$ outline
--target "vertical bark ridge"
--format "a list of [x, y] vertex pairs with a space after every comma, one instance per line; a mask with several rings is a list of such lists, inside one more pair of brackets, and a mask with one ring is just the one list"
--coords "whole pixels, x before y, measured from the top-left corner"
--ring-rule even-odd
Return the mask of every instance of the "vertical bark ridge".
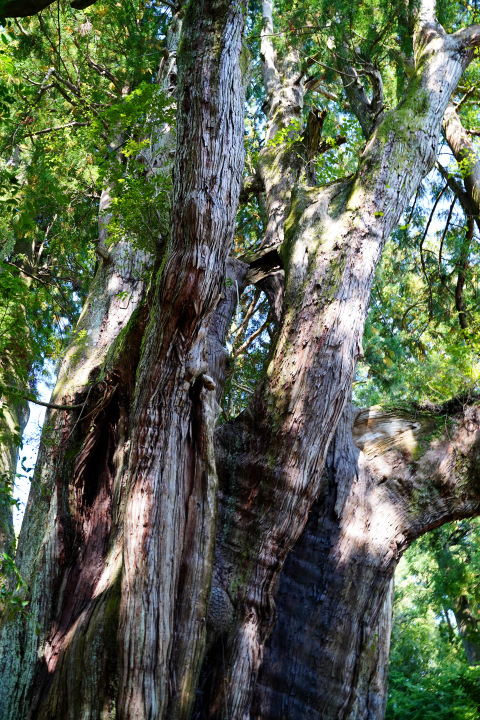
[[227, 256], [232, 242], [243, 166], [243, 85], [240, 58], [245, 11], [245, 3], [218, 1], [187, 4], [178, 56], [178, 122], [174, 179], [171, 251], [159, 282], [156, 304], [149, 327], [138, 378], [125, 532], [121, 614], [121, 666], [119, 718], [188, 717], [194, 697], [194, 689], [202, 658], [215, 533], [216, 475], [212, 455], [215, 403], [206, 356], [208, 329], [220, 296]]

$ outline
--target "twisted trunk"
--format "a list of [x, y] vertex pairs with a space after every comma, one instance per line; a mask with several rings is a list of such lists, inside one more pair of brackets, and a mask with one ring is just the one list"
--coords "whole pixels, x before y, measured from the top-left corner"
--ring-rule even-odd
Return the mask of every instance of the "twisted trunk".
[[393, 596], [393, 575], [400, 556], [418, 536], [445, 522], [477, 514], [480, 507], [478, 461], [480, 449], [480, 411], [474, 406], [454, 413], [451, 431], [432, 441], [442, 421], [430, 416], [397, 415], [374, 409], [353, 413], [347, 408], [333, 440], [325, 471], [325, 493], [313, 507], [303, 534], [285, 563], [276, 597], [278, 620], [267, 644], [251, 715], [256, 720], [308, 718], [319, 720], [380, 720], [384, 717]]
[[[417, 421], [359, 415], [356, 432], [358, 449], [352, 444], [349, 399], [374, 273], [385, 241], [435, 157], [440, 128], [447, 103], [480, 38], [478, 27], [447, 36], [431, 14], [431, 2], [421, 4], [415, 37], [416, 73], [401, 104], [382, 118], [362, 156], [356, 175], [324, 188], [293, 186], [305, 161], [291, 147], [262, 153], [261, 168], [270, 219], [260, 256], [248, 259], [251, 272], [285, 272], [285, 290], [277, 338], [265, 377], [245, 413], [219, 430], [214, 448], [216, 400], [225, 376], [224, 339], [238, 291], [249, 278], [246, 265], [229, 259], [243, 163], [243, 91], [239, 59], [245, 9], [243, 1], [214, 0], [187, 4], [178, 57], [178, 114], [171, 243], [147, 301], [145, 283], [132, 270], [137, 261], [126, 245], [119, 245], [101, 269], [57, 385], [55, 401], [84, 402], [81, 413], [52, 412], [42, 451], [43, 482], [31, 494], [18, 559], [29, 581], [32, 613], [22, 625], [5, 626], [0, 663], [4, 686], [0, 718], [148, 718], [265, 717], [382, 718], [391, 615], [392, 573], [399, 554], [415, 536], [446, 520], [478, 513], [478, 418], [474, 409], [440, 445], [425, 445], [423, 457], [412, 467]], [[301, 114], [302, 91], [291, 55], [282, 84], [266, 32], [262, 41], [265, 77], [270, 98], [269, 138]], [[313, 622], [309, 634], [294, 620], [289, 583], [293, 583]], [[257, 692], [254, 686], [275, 616], [273, 595], [280, 581], [280, 625], [271, 639]], [[310, 567], [316, 563], [309, 546], [323, 550], [320, 565], [311, 569], [314, 584], [297, 576], [299, 557]], [[384, 443], [365, 440], [378, 419], [383, 429]], [[281, 577], [284, 561], [303, 531], [310, 512], [310, 525]], [[283, 654], [285, 636], [295, 648], [296, 670]], [[271, 2], [263, 1], [268, 32]], [[229, 289], [223, 281], [227, 271], [236, 282]]]
[[473, 56], [469, 45], [478, 43], [477, 29], [449, 36], [437, 25], [427, 2], [421, 8], [416, 21], [415, 46], [416, 73], [399, 107], [385, 115], [364, 151], [356, 176], [319, 189], [297, 186], [293, 193], [281, 253], [286, 273], [282, 323], [267, 374], [249, 408], [230, 427], [220, 431], [221, 519], [217, 543], [217, 576], [222, 589], [234, 603], [232, 626], [226, 642], [224, 668], [218, 668], [211, 715], [220, 717], [226, 706], [231, 717], [248, 718], [256, 676], [262, 661], [264, 643], [271, 630], [275, 616], [272, 595], [285, 558], [303, 530], [312, 503], [322, 490], [322, 478], [326, 454], [349, 395], [362, 337], [374, 273], [385, 242], [421, 180], [433, 165], [444, 112], [464, 68]]
[[[29, 585], [30, 615], [3, 628], [0, 663], [2, 678], [0, 718], [188, 717], [203, 653], [216, 513], [216, 481], [212, 434], [216, 419], [215, 384], [208, 373], [207, 340], [214, 311], [219, 303], [237, 207], [243, 163], [243, 85], [239, 59], [245, 12], [244, 2], [237, 2], [189, 3], [185, 14], [179, 56], [178, 115], [171, 244], [163, 272], [158, 272], [156, 291], [145, 301], [147, 269], [140, 253], [122, 242], [106, 253], [61, 371], [53, 398], [56, 405], [83, 405], [79, 411], [54, 411], [47, 420], [39, 461], [42, 479], [31, 491], [17, 561]], [[107, 195], [100, 211], [108, 214]]]
[[221, 293], [227, 257], [232, 243], [243, 164], [243, 83], [239, 63], [245, 9], [243, 3], [219, 1], [188, 5], [178, 57], [179, 79], [177, 141], [174, 180], [171, 251], [159, 284], [137, 379], [138, 393], [134, 413], [134, 427], [128, 475], [120, 629], [122, 635], [119, 718], [189, 717], [205, 643], [205, 628], [215, 536], [217, 483], [212, 436], [217, 414], [213, 383], [207, 361], [207, 332]]

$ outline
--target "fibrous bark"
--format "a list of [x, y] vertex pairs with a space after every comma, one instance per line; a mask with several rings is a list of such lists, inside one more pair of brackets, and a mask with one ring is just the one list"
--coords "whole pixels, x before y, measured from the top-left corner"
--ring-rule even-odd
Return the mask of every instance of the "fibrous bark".
[[[417, 14], [415, 37], [416, 72], [399, 107], [385, 115], [364, 151], [356, 177], [320, 189], [295, 186], [280, 253], [285, 267], [285, 290], [282, 323], [267, 373], [251, 404], [233, 426], [220, 432], [221, 518], [217, 540], [217, 577], [234, 606], [232, 625], [225, 643], [223, 667], [217, 669], [211, 714], [219, 718], [226, 709], [232, 717], [248, 718], [256, 674], [262, 662], [263, 646], [275, 619], [272, 592], [287, 554], [302, 531], [312, 503], [321, 491], [323, 468], [329, 445], [348, 398], [357, 358], [361, 352], [361, 340], [375, 268], [385, 242], [421, 180], [433, 165], [443, 116], [450, 97], [478, 42], [478, 28], [448, 36], [436, 22], [429, 3], [424, 3]], [[282, 197], [282, 214], [289, 205], [280, 185], [272, 186], [273, 197]], [[283, 216], [271, 204], [277, 229]]]
[[[12, 498], [18, 455], [18, 439], [22, 434], [28, 419], [28, 408], [25, 402], [3, 396], [0, 400], [1, 405], [0, 426], [0, 494], [1, 498], [0, 507], [0, 557], [3, 552], [10, 556], [14, 555], [15, 542], [12, 513], [12, 507], [8, 500]], [[9, 378], [2, 373], [7, 383]]]
[[217, 485], [213, 449], [213, 430], [216, 418], [215, 386], [208, 372], [206, 341], [211, 318], [219, 300], [234, 228], [243, 164], [243, 82], [239, 64], [245, 9], [242, 2], [189, 3], [183, 23], [184, 30], [178, 55], [178, 100], [177, 147], [175, 163], [171, 250], [160, 283], [138, 375], [138, 394], [135, 408], [125, 525], [120, 632], [122, 637], [119, 717], [188, 717], [203, 656], [206, 610], [209, 595], [215, 526]]
[[478, 462], [480, 449], [480, 414], [477, 406], [467, 406], [449, 418], [448, 431], [439, 432], [445, 417], [399, 414], [374, 409], [345, 413], [331, 446], [325, 472], [325, 492], [314, 505], [302, 536], [285, 563], [276, 597], [278, 619], [267, 645], [251, 716], [263, 720], [286, 718], [379, 720], [384, 717], [387, 690], [386, 677], [391, 627], [393, 575], [401, 554], [420, 535], [445, 522], [477, 514], [480, 506]]
[[[464, 494], [447, 461], [453, 452], [476, 459], [476, 430], [459, 431], [437, 465], [434, 446], [416, 475], [407, 464], [403, 435], [416, 429], [403, 417], [389, 437], [401, 429], [402, 443], [382, 446], [385, 455], [359, 456], [349, 433], [348, 402], [375, 270], [385, 242], [419, 183], [434, 162], [442, 119], [450, 97], [479, 40], [478, 28], [448, 36], [433, 18], [430, 2], [421, 3], [415, 34], [416, 72], [403, 101], [379, 122], [361, 158], [357, 174], [321, 189], [298, 181], [308, 159], [300, 151], [293, 132], [281, 148], [268, 142], [301, 119], [303, 89], [295, 52], [280, 69], [271, 43], [272, 3], [264, 0], [263, 67], [268, 99], [267, 146], [261, 154], [259, 175], [266, 197], [268, 224], [260, 252], [245, 263], [228, 259], [239, 195], [243, 157], [243, 80], [239, 61], [245, 10], [243, 1], [190, 2], [186, 8], [178, 59], [178, 118], [170, 242], [147, 302], [140, 304], [147, 288], [129, 269], [136, 261], [124, 243], [126, 270], [110, 250], [61, 373], [56, 399], [85, 402], [81, 415], [51, 415], [53, 449], [43, 446], [44, 495], [39, 486], [33, 491], [18, 557], [29, 580], [32, 614], [25, 634], [20, 623], [5, 629], [0, 667], [8, 689], [0, 717], [149, 719], [203, 717], [293, 716], [301, 708], [313, 717], [380, 717], [384, 705], [394, 563], [411, 538], [446, 519], [478, 512], [478, 486], [469, 484]], [[223, 341], [238, 293], [252, 274], [267, 276], [286, 274], [283, 302], [280, 281], [270, 296], [280, 326], [265, 376], [247, 410], [216, 434], [221, 519], [217, 529], [217, 476], [214, 441], [217, 397], [226, 374]], [[325, 551], [314, 590], [324, 612], [312, 612], [321, 642], [311, 650], [323, 664], [315, 678], [299, 650], [298, 679], [285, 679], [287, 671], [274, 634], [256, 695], [255, 682], [275, 617], [274, 595], [285, 562], [317, 501], [311, 520], [321, 529], [320, 545]], [[325, 676], [335, 679], [336, 696], [326, 698]], [[324, 533], [332, 533], [338, 544], [325, 548]], [[322, 597], [332, 584], [338, 591], [334, 598]], [[324, 476], [326, 457], [335, 433], [336, 439]], [[125, 308], [119, 304], [126, 291], [132, 297]], [[78, 684], [68, 683], [82, 667]], [[360, 534], [364, 548], [354, 555]], [[305, 652], [314, 641], [303, 639]]]
[[[31, 491], [18, 556], [22, 572], [29, 584], [30, 614], [26, 619], [4, 629], [1, 666], [3, 682], [1, 717], [134, 717], [186, 716], [191, 704], [204, 641], [216, 508], [216, 484], [212, 439], [216, 417], [215, 384], [208, 373], [207, 340], [213, 313], [221, 299], [226, 260], [231, 245], [243, 164], [243, 83], [239, 60], [245, 11], [243, 2], [190, 3], [184, 18], [185, 31], [179, 55], [179, 113], [171, 243], [167, 259], [163, 254], [149, 326], [143, 340], [150, 305], [144, 302], [146, 275], [141, 256], [124, 242], [107, 250], [103, 244], [109, 200], [106, 192], [101, 210], [100, 247], [106, 254], [62, 369], [54, 396], [55, 405], [85, 403], [80, 413], [53, 413], [39, 461], [43, 478]], [[150, 567], [158, 565], [141, 544], [142, 534], [153, 553], [160, 545], [164, 563], [152, 585]], [[136, 512], [153, 512], [150, 539]], [[162, 503], [173, 502], [179, 514], [159, 513]], [[170, 618], [178, 639], [174, 646], [165, 624]], [[70, 683], [74, 668], [83, 667], [81, 681]], [[152, 432], [153, 456], [143, 436]], [[167, 589], [163, 582], [173, 573], [173, 587]], [[162, 527], [165, 519], [170, 533], [170, 546]], [[116, 705], [120, 674], [120, 705]], [[117, 648], [118, 609], [121, 614]], [[176, 551], [183, 537], [183, 553]], [[234, 270], [240, 280], [242, 267]]]

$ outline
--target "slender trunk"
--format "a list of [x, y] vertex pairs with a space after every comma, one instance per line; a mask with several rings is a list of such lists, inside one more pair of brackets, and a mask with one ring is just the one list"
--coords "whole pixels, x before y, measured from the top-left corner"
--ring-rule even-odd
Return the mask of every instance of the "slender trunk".
[[480, 207], [480, 161], [477, 150], [470, 137], [463, 127], [459, 116], [454, 106], [450, 103], [447, 107], [443, 122], [443, 127], [446, 139], [458, 164], [462, 168], [462, 172], [465, 188], [471, 202], [471, 213], [476, 217], [477, 223], [479, 223]]
[[463, 595], [458, 598], [454, 608], [453, 607], [458, 630], [462, 643], [467, 661], [471, 666], [480, 665], [480, 634], [477, 619], [467, 596]]
[[[12, 513], [12, 506], [9, 501], [13, 498], [13, 489], [17, 464], [19, 439], [22, 434], [28, 419], [28, 407], [24, 401], [14, 401], [10, 398], [4, 396], [1, 400], [0, 411], [0, 559], [4, 552], [12, 558], [15, 547], [15, 540]], [[4, 579], [0, 578], [0, 586]], [[4, 379], [8, 382], [8, 376]]]

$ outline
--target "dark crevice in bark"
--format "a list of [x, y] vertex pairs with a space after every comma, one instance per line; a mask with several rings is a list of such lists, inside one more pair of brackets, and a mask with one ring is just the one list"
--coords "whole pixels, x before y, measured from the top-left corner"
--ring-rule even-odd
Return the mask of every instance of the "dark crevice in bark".
[[[252, 720], [381, 720], [384, 716], [393, 593], [392, 577], [400, 556], [416, 537], [449, 520], [474, 514], [479, 509], [477, 459], [480, 429], [478, 408], [465, 407], [455, 417], [454, 428], [439, 442], [429, 440], [435, 422], [431, 416], [403, 417], [377, 411], [359, 414], [355, 427], [355, 447], [348, 424], [342, 421], [329, 452], [325, 475], [326, 491], [313, 505], [304, 532], [286, 561], [275, 598], [279, 618], [267, 643], [251, 713]], [[413, 455], [421, 449], [422, 455], [414, 462]]]
[[278, 252], [277, 247], [273, 249], [264, 249], [250, 255], [248, 254], [242, 257], [249, 267], [246, 279], [246, 284], [254, 284], [264, 292], [268, 300], [274, 321], [277, 325], [280, 323], [282, 310], [285, 275], [283, 266], [283, 262]]
[[[116, 340], [104, 362], [104, 369], [97, 365], [91, 371], [87, 385], [76, 390], [74, 398], [82, 409], [72, 412], [48, 412], [40, 455], [49, 453], [53, 493], [39, 479], [33, 486], [29, 503], [56, 507], [50, 530], [41, 543], [36, 572], [41, 575], [53, 563], [48, 576], [48, 596], [38, 588], [34, 576], [28, 598], [32, 600], [32, 617], [24, 620], [27, 626], [38, 621], [42, 651], [38, 653], [38, 662], [31, 670], [26, 666], [25, 671], [34, 673], [27, 682], [16, 707], [16, 717], [34, 720], [59, 717], [75, 720], [81, 712], [90, 712], [93, 718], [112, 711], [116, 702], [118, 665], [117, 633], [120, 592], [120, 577], [117, 572], [118, 526], [112, 534], [112, 525], [122, 513], [119, 491], [130, 428], [129, 422], [137, 367], [149, 309], [148, 299], [133, 315], [123, 333]], [[29, 544], [21, 541], [16, 560], [22, 568], [24, 552], [29, 553]]]
[[[36, 684], [36, 692], [31, 705], [31, 716], [47, 717], [53, 705], [57, 713], [65, 713], [67, 700], [56, 682], [55, 693], [50, 692], [54, 677], [62, 676], [62, 671], [54, 675], [58, 664], [63, 662], [63, 655], [68, 651], [71, 633], [81, 615], [87, 611], [94, 598], [95, 589], [100, 579], [110, 538], [112, 493], [114, 477], [114, 456], [118, 441], [118, 424], [122, 415], [119, 398], [114, 395], [106, 407], [101, 410], [77, 458], [73, 473], [73, 504], [69, 509], [65, 508], [64, 520], [72, 540], [65, 547], [66, 565], [58, 575], [58, 596], [61, 612], [53, 621], [52, 630], [47, 641], [49, 651]], [[113, 668], [108, 657], [107, 669]], [[106, 685], [111, 681], [108, 675], [105, 679]], [[88, 622], [84, 630], [88, 633]], [[73, 441], [79, 438], [74, 436]]]
[[[114, 540], [111, 536], [116, 468], [116, 456], [127, 439], [129, 425], [128, 421], [132, 399], [128, 386], [132, 386], [133, 377], [128, 377], [138, 363], [140, 342], [131, 337], [129, 363], [122, 363], [123, 379], [127, 381], [127, 388], [122, 384], [119, 371], [113, 371], [106, 380], [111, 392], [105, 393], [105, 382], [96, 385], [96, 392], [86, 391], [90, 401], [83, 414], [84, 419], [73, 423], [74, 428], [62, 449], [68, 463], [59, 474], [63, 510], [57, 521], [57, 533], [65, 538], [64, 560], [57, 577], [56, 605], [61, 612], [52, 618], [51, 630], [46, 642], [48, 649], [33, 686], [35, 690], [29, 705], [31, 718], [68, 717], [74, 696], [76, 705], [81, 702], [76, 689], [72, 690], [68, 679], [74, 664], [85, 662], [84, 647], [100, 619], [97, 642], [104, 644], [94, 667], [89, 667], [83, 682], [88, 682], [88, 676], [92, 671], [96, 674], [97, 707], [103, 709], [115, 703], [117, 682], [117, 650], [115, 638], [118, 616], [120, 584], [118, 580], [102, 592], [98, 591], [108, 554]], [[75, 448], [81, 442], [83, 447], [76, 456], [72, 470], [68, 469], [75, 456]], [[137, 338], [145, 324], [139, 321], [134, 334]], [[73, 480], [67, 484], [64, 479], [71, 471]]]

